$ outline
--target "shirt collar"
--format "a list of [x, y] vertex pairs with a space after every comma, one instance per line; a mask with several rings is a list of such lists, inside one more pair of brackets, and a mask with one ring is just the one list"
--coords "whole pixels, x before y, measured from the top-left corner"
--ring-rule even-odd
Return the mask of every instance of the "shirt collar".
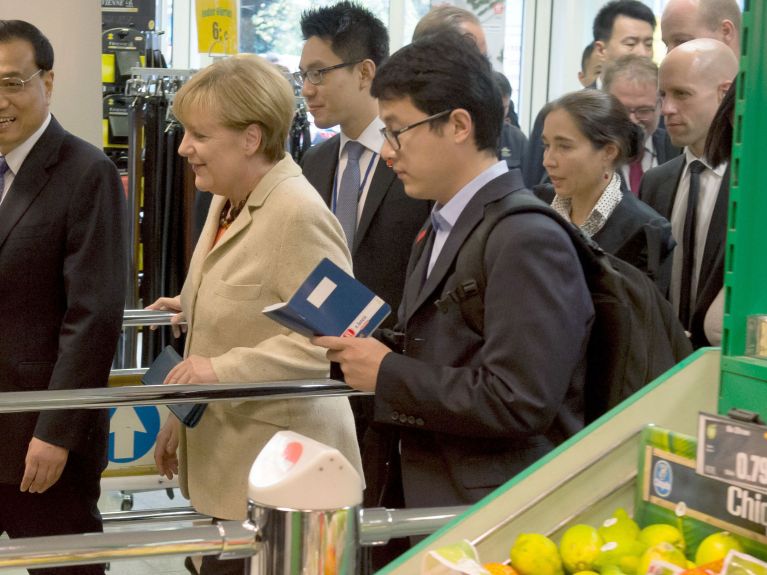
[[463, 187], [444, 205], [435, 204], [431, 215], [432, 224], [436, 230], [443, 231], [450, 231], [467, 205], [480, 189], [492, 180], [508, 172], [508, 164], [504, 161], [498, 161], [482, 172]]
[[714, 172], [718, 177], [723, 177], [727, 167], [727, 162], [724, 162], [713, 168], [705, 157], [698, 157], [691, 151], [689, 147], [685, 147], [684, 151], [686, 162], [684, 169], [683, 176], [689, 172], [689, 165], [694, 161], [700, 161], [710, 170]]
[[[621, 188], [621, 178], [616, 171], [608, 185], [605, 189], [597, 202], [580, 228], [584, 233], [590, 237], [596, 234], [604, 225], [622, 199], [623, 195]], [[555, 195], [555, 196], [550, 206], [568, 221], [572, 223], [571, 216], [571, 198]]]
[[[382, 121], [377, 115], [371, 123], [367, 126], [356, 140], [364, 146], [367, 150], [371, 150], [375, 153], [379, 153], [384, 143], [384, 138], [380, 131], [384, 126]], [[342, 130], [340, 137], [339, 160], [347, 142], [351, 140]]]
[[6, 162], [14, 175], [18, 174], [21, 167], [26, 158], [49, 125], [52, 117], [49, 112], [45, 120], [37, 130], [26, 140], [5, 155]]

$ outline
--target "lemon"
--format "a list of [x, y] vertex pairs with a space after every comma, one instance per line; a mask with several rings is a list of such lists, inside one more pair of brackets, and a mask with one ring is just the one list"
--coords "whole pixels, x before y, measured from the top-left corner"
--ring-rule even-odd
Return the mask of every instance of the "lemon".
[[585, 570], [587, 571], [579, 571], [573, 574], [576, 575], [599, 575], [599, 573], [595, 571]]
[[659, 559], [683, 568], [687, 568], [687, 560], [684, 554], [679, 548], [672, 544], [664, 541], [650, 547], [644, 552], [640, 558], [636, 568], [636, 574], [646, 574], [652, 561]]
[[596, 528], [585, 524], [577, 524], [567, 529], [560, 540], [559, 550], [563, 565], [569, 573], [591, 570], [595, 561], [599, 555], [603, 541]]
[[731, 549], [742, 552], [743, 549], [740, 543], [733, 535], [728, 532], [717, 532], [703, 539], [698, 548], [695, 555], [695, 563], [699, 565], [716, 561], [725, 557]]
[[685, 551], [685, 543], [683, 535], [677, 527], [667, 524], [660, 523], [649, 525], [641, 530], [637, 538], [649, 547], [657, 545], [658, 543], [665, 542], [672, 544], [682, 551]]
[[510, 558], [514, 569], [521, 575], [564, 575], [562, 564], [556, 545], [546, 536], [534, 533], [519, 534], [510, 552]]
[[595, 567], [599, 570], [603, 570], [607, 566], [615, 566], [628, 575], [633, 575], [636, 571], [637, 565], [641, 556], [647, 548], [647, 545], [636, 539], [632, 540], [612, 541], [606, 543], [602, 546], [600, 554], [595, 563]]
[[628, 541], [636, 539], [640, 531], [640, 529], [636, 522], [631, 518], [623, 508], [618, 508], [613, 512], [613, 516], [605, 520], [598, 530], [599, 534], [605, 542], [616, 541]]

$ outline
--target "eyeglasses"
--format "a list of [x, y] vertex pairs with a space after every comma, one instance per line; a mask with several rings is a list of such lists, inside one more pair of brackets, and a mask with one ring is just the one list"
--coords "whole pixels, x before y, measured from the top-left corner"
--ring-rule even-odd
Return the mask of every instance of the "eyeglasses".
[[0, 94], [6, 95], [11, 94], [15, 94], [21, 92], [32, 79], [42, 73], [43, 69], [38, 69], [35, 73], [25, 80], [12, 77], [0, 78]]
[[639, 121], [647, 121], [653, 118], [656, 113], [658, 107], [657, 103], [656, 106], [648, 106], [633, 108], [626, 108], [629, 115], [633, 114]]
[[454, 110], [450, 109], [433, 115], [396, 130], [392, 130], [385, 127], [380, 129], [381, 134], [383, 135], [389, 145], [396, 151], [401, 149], [399, 138], [401, 134], [418, 126], [432, 121], [451, 113]]
[[334, 70], [355, 65], [363, 61], [363, 59], [358, 59], [358, 60], [347, 62], [343, 62], [338, 64], [317, 69], [312, 69], [305, 71], [299, 71], [292, 73], [293, 78], [299, 86], [303, 86], [307, 78], [311, 84], [318, 85], [322, 83], [325, 73]]

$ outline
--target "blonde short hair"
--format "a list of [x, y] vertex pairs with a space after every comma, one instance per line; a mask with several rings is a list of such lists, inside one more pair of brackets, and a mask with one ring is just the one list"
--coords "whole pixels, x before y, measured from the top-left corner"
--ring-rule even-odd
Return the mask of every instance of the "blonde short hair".
[[262, 58], [251, 54], [240, 54], [216, 62], [196, 73], [179, 91], [174, 98], [173, 113], [182, 124], [192, 119], [194, 114], [212, 114], [226, 127], [242, 131], [252, 124], [257, 124], [262, 130], [262, 153], [271, 161], [281, 160], [285, 153], [285, 144], [294, 113], [294, 95], [288, 81], [275, 66]]

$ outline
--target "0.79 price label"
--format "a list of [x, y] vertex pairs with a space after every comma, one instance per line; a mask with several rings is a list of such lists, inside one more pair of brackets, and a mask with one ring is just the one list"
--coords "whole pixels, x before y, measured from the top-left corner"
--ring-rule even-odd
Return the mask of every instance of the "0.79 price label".
[[742, 422], [721, 416], [701, 413], [699, 418], [698, 439], [698, 448], [696, 470], [699, 474], [744, 486], [767, 494], [767, 426]]

